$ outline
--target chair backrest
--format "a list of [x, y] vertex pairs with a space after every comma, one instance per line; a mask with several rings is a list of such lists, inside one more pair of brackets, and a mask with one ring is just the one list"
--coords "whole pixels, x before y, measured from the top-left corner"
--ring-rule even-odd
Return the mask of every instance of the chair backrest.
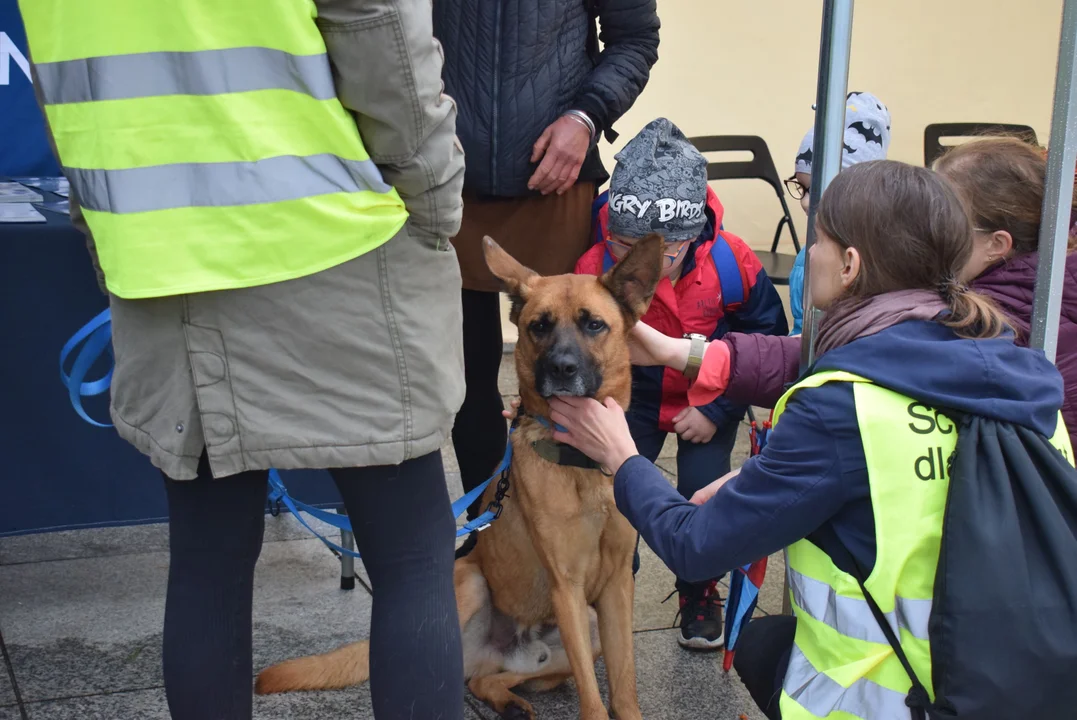
[[708, 180], [743, 179], [761, 179], [769, 183], [780, 196], [782, 192], [782, 184], [767, 145], [763, 138], [756, 136], [745, 136], [730, 135], [726, 136], [708, 136], [689, 138], [690, 142], [702, 153], [723, 152], [751, 152], [753, 157], [747, 161], [736, 161], [708, 160]]
[[772, 254], [777, 251], [783, 225], [788, 225], [796, 251], [800, 249], [799, 241], [784, 195], [782, 181], [776, 169], [769, 149], [764, 139], [757, 136], [735, 135], [693, 137], [688, 139], [701, 153], [732, 152], [750, 152], [753, 157], [749, 160], [708, 160], [707, 170], [708, 181], [736, 179], [760, 179], [768, 183], [775, 192], [782, 208], [783, 215], [778, 224], [771, 250]]
[[1017, 137], [1034, 144], [1038, 142], [1035, 130], [1029, 126], [1017, 124], [985, 123], [938, 123], [925, 126], [924, 134], [924, 159], [925, 167], [929, 167], [951, 146], [942, 144], [941, 139], [947, 137], [963, 137], [972, 138], [988, 136], [1008, 135]]

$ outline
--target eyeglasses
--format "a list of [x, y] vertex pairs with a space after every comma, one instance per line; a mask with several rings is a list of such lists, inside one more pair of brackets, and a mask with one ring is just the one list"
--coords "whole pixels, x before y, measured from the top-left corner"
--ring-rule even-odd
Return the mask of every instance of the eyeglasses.
[[[688, 241], [682, 241], [678, 242], [666, 242], [666, 250], [663, 254], [663, 270], [671, 268], [685, 252], [691, 243]], [[607, 247], [611, 255], [618, 261], [624, 258], [631, 248], [631, 246], [614, 239], [607, 234], [606, 241]], [[675, 250], [670, 250], [671, 246], [677, 246]]]
[[800, 200], [808, 193], [809, 189], [798, 180], [795, 175], [783, 181], [785, 186], [790, 195], [796, 200]]

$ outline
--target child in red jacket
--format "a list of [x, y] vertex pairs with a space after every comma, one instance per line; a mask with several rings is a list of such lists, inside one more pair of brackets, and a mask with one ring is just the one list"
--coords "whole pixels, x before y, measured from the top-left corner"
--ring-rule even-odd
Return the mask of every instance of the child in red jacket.
[[[722, 229], [723, 207], [707, 182], [706, 161], [676, 126], [662, 117], [649, 123], [617, 156], [609, 190], [595, 202], [595, 245], [577, 262], [576, 273], [600, 275], [614, 265], [636, 241], [656, 231], [666, 239], [663, 276], [642, 322], [674, 338], [697, 333], [712, 341], [731, 331], [784, 335], [789, 333], [785, 313], [777, 292], [751, 249], [740, 239]], [[657, 458], [669, 431], [678, 434], [678, 490], [685, 498], [730, 470], [730, 457], [746, 407], [719, 398], [705, 407], [692, 408], [687, 401], [688, 377], [670, 368], [634, 366], [632, 399], [627, 418], [639, 452], [653, 462]], [[677, 579], [681, 620], [680, 644], [694, 649], [715, 650], [724, 644], [721, 605], [715, 579], [698, 584]]]

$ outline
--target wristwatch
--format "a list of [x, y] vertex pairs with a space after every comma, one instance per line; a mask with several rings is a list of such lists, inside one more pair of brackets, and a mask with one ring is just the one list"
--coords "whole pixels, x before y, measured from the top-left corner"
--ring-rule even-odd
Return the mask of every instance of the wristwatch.
[[705, 336], [693, 333], [684, 336], [691, 341], [687, 363], [682, 373], [690, 380], [695, 380], [698, 374], [702, 364], [706, 340]]

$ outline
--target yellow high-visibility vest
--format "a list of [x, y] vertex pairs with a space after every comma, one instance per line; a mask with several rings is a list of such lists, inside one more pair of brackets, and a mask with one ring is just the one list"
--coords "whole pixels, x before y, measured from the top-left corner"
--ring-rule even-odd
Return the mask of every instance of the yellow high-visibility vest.
[[[875, 526], [876, 561], [865, 585], [896, 633], [914, 671], [933, 699], [929, 628], [952, 456], [957, 442], [957, 426], [940, 411], [848, 372], [828, 371], [810, 375], [788, 391], [775, 406], [773, 417], [775, 426], [791, 394], [804, 387], [818, 387], [828, 382], [852, 382], [857, 417], [866, 461]], [[911, 716], [905, 700], [912, 683], [878, 624], [855, 578], [837, 568], [827, 554], [806, 539], [786, 548], [787, 577], [798, 626], [780, 701], [782, 720], [850, 719], [877, 720], [905, 720]], [[1073, 463], [1069, 437], [1060, 414], [1052, 442]]]
[[393, 237], [408, 218], [402, 201], [368, 156], [355, 122], [337, 98], [326, 48], [315, 22], [314, 4], [307, 0], [19, 0], [47, 116], [63, 167], [92, 231], [109, 290], [121, 298], [145, 298], [270, 284], [319, 272], [369, 252]]

